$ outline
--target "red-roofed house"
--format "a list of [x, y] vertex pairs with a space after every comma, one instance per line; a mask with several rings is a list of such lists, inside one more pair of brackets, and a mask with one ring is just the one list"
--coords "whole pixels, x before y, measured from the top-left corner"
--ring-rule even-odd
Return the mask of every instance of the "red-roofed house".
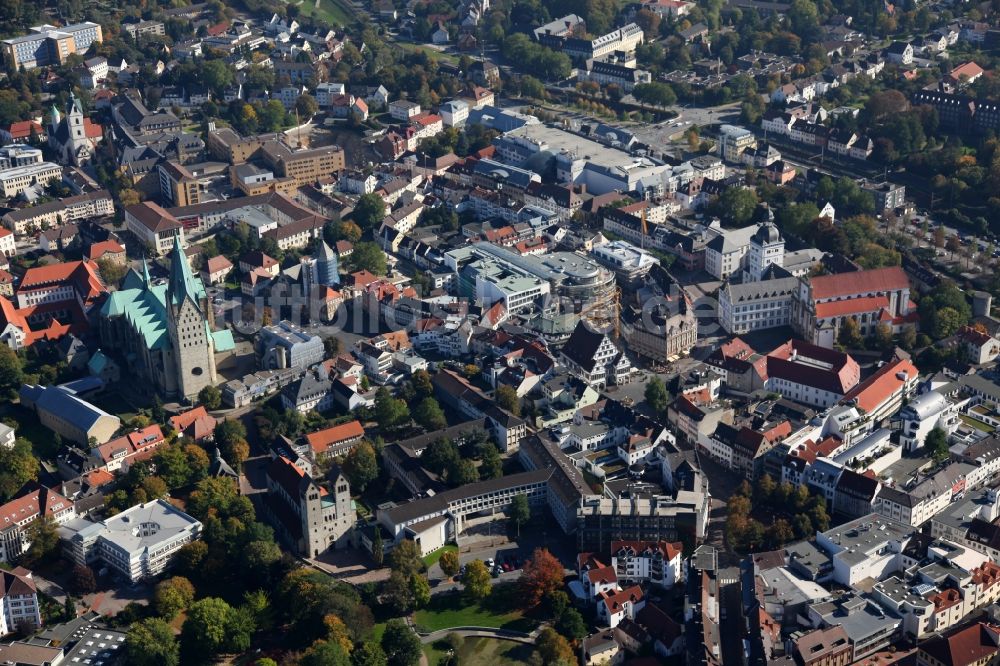
[[110, 239], [91, 245], [88, 255], [89, 260], [95, 262], [99, 260], [104, 259], [121, 266], [125, 265], [127, 261], [126, 252], [125, 248], [115, 240]]
[[365, 437], [364, 429], [359, 421], [356, 420], [305, 435], [305, 440], [316, 459], [327, 457], [334, 457], [346, 454], [359, 442]]
[[198, 442], [206, 441], [212, 437], [217, 423], [216, 419], [209, 415], [203, 404], [199, 406], [170, 418], [169, 423], [177, 432]]
[[902, 267], [889, 267], [876, 269], [812, 277], [804, 284], [794, 304], [793, 322], [798, 331], [808, 340], [822, 347], [831, 348], [836, 341], [841, 327], [847, 319], [853, 318], [858, 323], [862, 337], [870, 336], [879, 323], [888, 323], [895, 334], [904, 328], [917, 325], [916, 305], [910, 300], [910, 281]]
[[985, 666], [994, 662], [1000, 651], [1000, 627], [981, 622], [976, 623], [943, 636], [937, 636], [920, 644], [917, 653], [916, 666]]
[[225, 257], [221, 255], [209, 258], [206, 262], [204, 271], [208, 284], [213, 285], [219, 284], [223, 282], [233, 269], [232, 263]]
[[1000, 341], [982, 330], [964, 325], [956, 334], [957, 340], [964, 346], [969, 362], [975, 364], [984, 364], [994, 361], [1000, 354]]
[[779, 393], [791, 400], [820, 408], [826, 408], [835, 404], [860, 381], [860, 367], [854, 359], [847, 354], [798, 340], [790, 340], [767, 354], [765, 389]]
[[606, 591], [598, 595], [598, 615], [610, 628], [614, 628], [625, 618], [634, 620], [636, 615], [645, 605], [642, 589], [638, 586], [633, 586], [622, 590]]
[[112, 473], [126, 468], [130, 464], [149, 458], [158, 447], [166, 443], [162, 430], [158, 424], [154, 424], [147, 427], [133, 432], [93, 448], [92, 453], [103, 461], [105, 469]]
[[649, 583], [668, 590], [683, 580], [682, 555], [683, 545], [679, 542], [612, 541], [611, 546], [611, 565], [615, 570], [620, 581], [629, 584]]
[[618, 589], [618, 581], [615, 569], [611, 566], [602, 566], [588, 570], [582, 575], [582, 580], [588, 599], [593, 600], [605, 592], [614, 591]]
[[895, 413], [901, 408], [903, 401], [909, 398], [916, 389], [918, 374], [917, 368], [908, 359], [900, 359], [885, 364], [875, 372], [872, 376], [849, 392], [842, 400], [843, 404], [856, 406], [863, 414], [870, 429], [875, 424]]
[[30, 545], [28, 526], [37, 518], [45, 516], [51, 517], [58, 526], [76, 517], [76, 513], [73, 503], [55, 491], [38, 485], [34, 485], [23, 491], [19, 496], [0, 506], [0, 556], [0, 560], [7, 562], [14, 562]]
[[958, 66], [951, 70], [945, 78], [947, 83], [959, 87], [964, 87], [971, 84], [980, 78], [986, 72], [983, 68], [973, 61], [969, 61]]
[[30, 141], [32, 134], [35, 134], [39, 141], [47, 141], [47, 136], [44, 127], [36, 121], [32, 120], [14, 122], [8, 127], [4, 129], [0, 129], [0, 138], [5, 143], [26, 143]]

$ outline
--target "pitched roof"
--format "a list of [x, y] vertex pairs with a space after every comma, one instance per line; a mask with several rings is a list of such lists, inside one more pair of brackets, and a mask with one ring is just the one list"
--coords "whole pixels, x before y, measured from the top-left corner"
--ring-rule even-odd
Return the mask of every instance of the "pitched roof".
[[353, 442], [365, 436], [364, 428], [359, 421], [355, 420], [347, 423], [335, 426], [306, 435], [305, 438], [311, 450], [316, 454], [324, 453], [330, 448], [346, 442]]
[[232, 263], [223, 255], [218, 255], [208, 259], [206, 263], [207, 272], [210, 274], [216, 273], [222, 270], [227, 270], [233, 267]]
[[588, 372], [594, 369], [595, 362], [595, 355], [605, 338], [605, 334], [591, 329], [582, 319], [577, 325], [569, 339], [562, 348], [562, 354]]
[[817, 319], [821, 319], [865, 313], [878, 311], [889, 307], [889, 299], [885, 296], [879, 296], [865, 297], [819, 303], [815, 307]]
[[910, 285], [909, 280], [904, 270], [900, 267], [887, 267], [877, 269], [811, 277], [810, 282], [813, 300], [821, 300], [897, 290], [909, 289]]
[[[843, 402], [855, 401], [858, 407], [867, 412], [871, 412], [877, 408], [906, 382], [917, 377], [918, 371], [911, 361], [902, 359], [884, 365], [870, 378], [860, 384], [844, 396]], [[899, 378], [900, 372], [904, 374], [905, 378]]]
[[921, 645], [920, 650], [929, 655], [945, 666], [965, 666], [985, 660], [996, 654], [1000, 651], [1000, 627], [980, 622], [943, 636], [934, 638]]
[[171, 214], [156, 203], [149, 201], [142, 201], [144, 202], [128, 206], [125, 210], [143, 226], [153, 233], [159, 233], [165, 231], [181, 228], [181, 223]]
[[91, 261], [98, 260], [108, 253], [124, 253], [125, 249], [121, 244], [114, 240], [110, 239], [90, 245], [88, 256]]
[[203, 404], [195, 408], [169, 418], [170, 425], [177, 431], [197, 441], [205, 438], [212, 434], [216, 425], [216, 419], [210, 416]]

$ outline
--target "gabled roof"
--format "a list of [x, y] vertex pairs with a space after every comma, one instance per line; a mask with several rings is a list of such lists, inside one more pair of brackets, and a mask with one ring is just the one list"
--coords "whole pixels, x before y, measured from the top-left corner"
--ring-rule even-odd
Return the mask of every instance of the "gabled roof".
[[346, 442], [352, 442], [364, 437], [365, 433], [364, 429], [359, 421], [355, 420], [347, 423], [335, 426], [306, 435], [305, 438], [311, 450], [316, 454], [323, 454], [330, 448]]
[[910, 285], [909, 280], [904, 270], [900, 267], [888, 267], [877, 269], [811, 277], [810, 282], [813, 299], [820, 300], [849, 297], [877, 292], [884, 292], [909, 289]]
[[940, 636], [929, 640], [921, 645], [920, 650], [946, 666], [966, 666], [986, 660], [998, 653], [1000, 641], [1000, 627], [980, 622], [953, 632], [945, 636]]
[[591, 329], [585, 322], [581, 320], [570, 337], [562, 348], [562, 354], [588, 372], [593, 370], [595, 363], [595, 355], [605, 338], [605, 334]]
[[871, 377], [860, 384], [844, 396], [843, 402], [855, 401], [858, 407], [866, 412], [871, 412], [877, 408], [905, 383], [914, 379], [918, 376], [918, 371], [911, 361], [902, 359], [884, 365]]

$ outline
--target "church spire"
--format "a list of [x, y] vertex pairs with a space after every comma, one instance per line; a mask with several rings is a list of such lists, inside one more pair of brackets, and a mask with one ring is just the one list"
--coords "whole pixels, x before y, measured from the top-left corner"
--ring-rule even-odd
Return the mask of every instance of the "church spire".
[[150, 288], [152, 283], [148, 268], [148, 266], [145, 255], [143, 256], [142, 263], [142, 276], [143, 280], [144, 288], [148, 290]]
[[172, 255], [168, 287], [168, 293], [174, 305], [180, 305], [189, 296], [194, 302], [198, 303], [197, 291], [188, 258], [181, 247], [179, 235], [175, 239]]

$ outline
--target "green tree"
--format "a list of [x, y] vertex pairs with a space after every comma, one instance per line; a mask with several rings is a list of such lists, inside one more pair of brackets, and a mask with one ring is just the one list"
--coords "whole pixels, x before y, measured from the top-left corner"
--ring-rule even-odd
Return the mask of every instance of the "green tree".
[[424, 607], [430, 602], [431, 592], [429, 583], [425, 575], [415, 574], [410, 577], [410, 590], [413, 600], [414, 607], [419, 609]]
[[[32, 444], [26, 438], [16, 438], [13, 447], [0, 447], [0, 500], [5, 501], [14, 496], [26, 483], [37, 480], [40, 468], [40, 464], [32, 451]], [[6, 346], [0, 346], [1, 350]]]
[[382, 535], [382, 531], [380, 528], [376, 528], [374, 538], [372, 544], [372, 556], [376, 566], [381, 567], [384, 560], [384, 543]]
[[366, 270], [375, 275], [381, 276], [386, 275], [388, 269], [385, 252], [375, 243], [366, 241], [355, 243], [353, 251], [348, 260], [352, 269], [356, 271]]
[[949, 453], [947, 434], [941, 428], [935, 427], [926, 436], [924, 442], [924, 451], [926, 455], [930, 455], [936, 460], [942, 460], [948, 457]]
[[24, 562], [30, 567], [38, 566], [58, 554], [59, 544], [59, 538], [56, 524], [50, 515], [36, 517], [28, 526], [27, 531], [30, 545], [24, 556]]
[[295, 108], [301, 119], [306, 120], [312, 117], [318, 112], [319, 108], [317, 101], [312, 95], [306, 94], [302, 94], [297, 99], [295, 103]]
[[133, 666], [178, 666], [180, 662], [179, 647], [172, 628], [161, 618], [148, 618], [132, 624], [127, 633], [125, 644], [129, 664]]
[[183, 610], [187, 608], [192, 604], [195, 594], [195, 588], [187, 578], [178, 575], [157, 584], [154, 591], [154, 606], [158, 615], [167, 620], [172, 620]]
[[560, 615], [555, 625], [556, 630], [565, 637], [574, 642], [579, 640], [586, 636], [587, 628], [582, 616], [579, 611], [574, 608], [570, 607], [564, 610]]
[[407, 579], [412, 575], [421, 573], [425, 567], [421, 559], [419, 551], [414, 541], [409, 539], [404, 539], [397, 544], [393, 549], [390, 555], [390, 566], [394, 571], [398, 571]]
[[516, 416], [520, 416], [521, 411], [520, 406], [520, 400], [515, 389], [507, 385], [502, 385], [495, 390], [495, 401], [498, 406], [508, 411]]
[[224, 447], [240, 440], [246, 440], [247, 436], [247, 431], [241, 420], [236, 419], [228, 419], [217, 422], [214, 432], [215, 442]]
[[410, 421], [410, 414], [406, 401], [393, 397], [386, 387], [381, 387], [376, 391], [374, 412], [376, 420], [382, 428], [390, 429], [403, 425]]
[[417, 370], [414, 374], [411, 380], [413, 388], [417, 395], [423, 397], [429, 397], [433, 395], [433, 386], [430, 375], [426, 370]]
[[378, 461], [374, 449], [368, 441], [363, 440], [347, 454], [343, 467], [353, 489], [361, 493], [368, 485], [378, 477], [379, 472]]
[[875, 327], [874, 334], [874, 341], [877, 348], [883, 350], [888, 350], [892, 348], [894, 343], [892, 329], [888, 324], [880, 323]]
[[479, 469], [479, 475], [480, 479], [485, 480], [499, 478], [503, 476], [503, 462], [497, 447], [491, 442], [484, 442], [479, 448], [481, 463]]
[[484, 562], [477, 559], [466, 564], [465, 571], [462, 575], [461, 581], [464, 587], [464, 592], [467, 597], [474, 601], [478, 602], [483, 600], [488, 597], [492, 590], [492, 584], [491, 575]]
[[457, 487], [472, 483], [479, 480], [479, 473], [473, 461], [463, 458], [456, 461], [449, 469], [447, 475], [450, 484]]
[[353, 666], [387, 666], [387, 658], [385, 653], [380, 644], [371, 640], [366, 640], [355, 648], [351, 655], [351, 659]]
[[15, 352], [5, 344], [0, 346], [0, 390], [10, 393], [18, 390], [23, 382], [23, 366], [21, 361]]
[[634, 98], [638, 101], [660, 106], [670, 106], [676, 103], [677, 98], [672, 87], [667, 84], [653, 81], [655, 82], [640, 84], [635, 86], [632, 92]]
[[442, 571], [446, 577], [451, 578], [458, 574], [460, 569], [459, 558], [457, 552], [451, 550], [443, 552], [439, 559], [438, 563]]
[[860, 326], [856, 319], [852, 317], [848, 317], [843, 322], [838, 333], [838, 342], [844, 349], [863, 349], [864, 345], [864, 341], [860, 331]]
[[125, 276], [128, 270], [127, 266], [107, 258], [100, 258], [97, 263], [101, 276], [106, 284], [117, 286]]
[[223, 651], [227, 643], [227, 630], [233, 610], [227, 602], [219, 598], [209, 597], [192, 604], [182, 627], [181, 642], [184, 650], [186, 664], [189, 659], [196, 662], [202, 662]]
[[426, 397], [417, 405], [413, 412], [413, 417], [425, 430], [430, 431], [440, 430], [446, 427], [447, 423], [444, 413], [436, 400], [432, 397]]
[[388, 621], [381, 640], [381, 644], [389, 666], [414, 666], [419, 663], [422, 653], [420, 639], [410, 628], [403, 619], [393, 618]]
[[381, 596], [383, 604], [395, 615], [404, 615], [414, 611], [414, 598], [411, 583], [413, 576], [408, 577], [398, 571], [391, 571], [389, 578], [385, 580], [382, 586]]
[[375, 230], [381, 223], [385, 216], [386, 210], [385, 201], [377, 194], [373, 193], [369, 193], [361, 196], [354, 208], [352, 214], [353, 221], [359, 226], [362, 231], [368, 231]]
[[720, 217], [724, 224], [732, 226], [742, 226], [750, 222], [753, 217], [758, 201], [757, 194], [751, 189], [736, 186], [727, 188], [713, 205], [714, 213]]
[[299, 666], [349, 666], [353, 663], [347, 652], [337, 642], [330, 640], [318, 641], [309, 648], [298, 661]]
[[207, 385], [198, 392], [198, 402], [208, 410], [217, 410], [221, 405], [222, 396], [218, 388], [213, 385]]
[[531, 516], [531, 508], [526, 494], [519, 494], [514, 497], [511, 503], [509, 511], [510, 519], [517, 531], [517, 536], [520, 537], [520, 528], [530, 520]]
[[647, 403], [656, 413], [661, 414], [666, 411], [669, 399], [669, 395], [667, 391], [664, 383], [659, 376], [653, 375], [647, 382], [644, 391], [644, 397]]

